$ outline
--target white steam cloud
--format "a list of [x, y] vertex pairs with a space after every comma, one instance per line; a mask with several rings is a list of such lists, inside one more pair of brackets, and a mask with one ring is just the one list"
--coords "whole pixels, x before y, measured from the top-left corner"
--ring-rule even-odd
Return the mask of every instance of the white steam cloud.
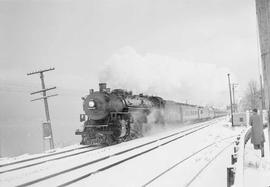
[[139, 54], [131, 47], [125, 47], [112, 56], [106, 63], [103, 70], [100, 73], [100, 82], [107, 82], [109, 87], [113, 89], [118, 88], [123, 88], [129, 90], [131, 90], [136, 93], [145, 93], [145, 94], [161, 96], [165, 99], [181, 102], [187, 102], [191, 104], [206, 105], [210, 105], [218, 107], [225, 106], [228, 101], [227, 96], [227, 77], [228, 69], [220, 67], [218, 67], [214, 64], [199, 63], [189, 62], [166, 56], [154, 54], [147, 54], [143, 55]]

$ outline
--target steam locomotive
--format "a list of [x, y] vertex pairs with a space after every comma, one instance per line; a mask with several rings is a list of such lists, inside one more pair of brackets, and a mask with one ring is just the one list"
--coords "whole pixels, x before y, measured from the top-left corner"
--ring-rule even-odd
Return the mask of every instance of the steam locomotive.
[[201, 120], [221, 116], [227, 114], [221, 111], [208, 107], [203, 107], [165, 100], [160, 97], [143, 95], [144, 94], [135, 95], [123, 89], [115, 89], [111, 91], [106, 87], [106, 83], [99, 83], [99, 91], [89, 90], [89, 94], [85, 97], [83, 97], [83, 106], [84, 114], [80, 114], [80, 121], [83, 122], [83, 129], [75, 132], [76, 135], [81, 135], [82, 137], [81, 144], [86, 145], [111, 145], [137, 137], [142, 135], [143, 125], [147, 123], [151, 120], [151, 123], [162, 126], [166, 123], [183, 123], [188, 121]]

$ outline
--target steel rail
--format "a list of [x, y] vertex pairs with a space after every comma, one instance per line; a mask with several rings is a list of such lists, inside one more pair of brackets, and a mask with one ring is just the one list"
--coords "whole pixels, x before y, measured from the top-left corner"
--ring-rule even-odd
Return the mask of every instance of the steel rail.
[[82, 146], [84, 147], [75, 148], [64, 151], [53, 153], [45, 155], [40, 156], [27, 159], [17, 161], [4, 164], [0, 164], [0, 168], [3, 167], [9, 166], [12, 165], [21, 163], [35, 160], [48, 157], [57, 155], [62, 154], [73, 151], [77, 150], [84, 149], [91, 147], [92, 146]]
[[213, 161], [217, 159], [217, 157], [233, 144], [235, 142], [232, 142], [230, 143], [226, 146], [219, 152], [218, 151], [218, 155], [217, 153], [214, 158], [209, 161], [204, 167], [200, 169], [196, 175], [186, 184], [186, 186], [190, 186], [191, 183], [194, 182], [197, 177], [210, 165]]
[[[69, 150], [53, 153], [49, 154], [36, 157], [25, 159], [21, 160], [8, 163], [4, 164], [0, 164], [0, 168], [3, 167], [9, 166], [12, 165], [21, 163], [31, 161], [38, 159], [44, 158], [57, 155], [62, 154], [76, 150], [90, 148], [88, 147], [92, 147], [92, 145], [86, 145], [88, 146], [83, 146], [78, 148], [74, 148]], [[198, 124], [196, 127], [193, 127], [185, 130], [185, 131], [190, 130], [199, 126]], [[202, 125], [205, 123], [207, 122], [203, 122]], [[180, 131], [179, 133], [183, 132], [184, 131]]]
[[46, 160], [45, 160], [38, 162], [27, 165], [14, 168], [5, 170], [4, 171], [0, 171], [0, 174], [2, 174], [18, 170], [34, 166], [39, 165], [44, 163], [48, 163], [48, 162], [62, 159], [78, 155], [90, 152], [103, 148], [104, 147], [98, 147], [98, 148], [87, 150], [80, 152], [67, 155], [59, 157]]
[[214, 122], [207, 122], [210, 124], [205, 125], [201, 125], [187, 129], [177, 132], [159, 139], [153, 140], [149, 142], [130, 148], [110, 155], [105, 156], [95, 160], [70, 168], [56, 173], [52, 174], [36, 179], [32, 181], [27, 182], [20, 185], [18, 185], [18, 187], [22, 187], [32, 185], [63, 174], [82, 168], [90, 165], [110, 158], [114, 156], [122, 155], [123, 154], [137, 149], [157, 142], [161, 140], [167, 139], [171, 137], [176, 136], [187, 131], [194, 130], [192, 131], [187, 133], [162, 144], [154, 147], [143, 152], [132, 156], [125, 159], [112, 164], [99, 169], [93, 172], [91, 172], [86, 175], [85, 175], [73, 180], [59, 186], [65, 186], [76, 182], [90, 176], [95, 173], [102, 171], [103, 171], [112, 167], [120, 164], [126, 161], [151, 151], [157, 148], [165, 145], [169, 143], [177, 140], [183, 137], [205, 128], [209, 126], [214, 124]]
[[[132, 159], [145, 154], [156, 149], [166, 145], [177, 140], [182, 138], [193, 133], [209, 126], [208, 124], [208, 126], [202, 127], [193, 131], [187, 133], [171, 140], [161, 144], [153, 147], [144, 151], [126, 158], [109, 165], [106, 166], [94, 171], [72, 180], [63, 184], [58, 186], [58, 187], [62, 187], [67, 186], [79, 181], [99, 172], [104, 171], [108, 169], [123, 163], [124, 162], [125, 162]], [[156, 140], [159, 141], [161, 140]]]
[[[97, 150], [102, 148], [104, 147], [100, 147], [93, 149], [84, 151], [77, 153], [72, 154], [63, 156], [61, 157], [51, 159], [42, 161], [36, 163], [28, 164], [30, 165], [20, 166], [15, 168], [9, 169], [2, 171], [0, 171], [0, 174], [4, 174], [5, 173], [14, 171], [30, 167], [38, 165], [49, 162], [49, 161], [53, 161], [57, 160], [74, 156], [85, 153]], [[28, 162], [31, 161], [48, 157], [57, 155], [62, 154], [73, 151], [81, 149], [85, 149], [93, 146], [83, 146], [85, 147], [81, 147], [72, 149], [65, 151], [55, 153], [47, 155], [45, 155], [28, 159], [18, 161], [10, 163], [0, 165], [0, 168], [6, 166], [14, 165], [15, 164], [19, 164], [24, 162]], [[197, 126], [178, 132], [180, 133], [185, 132], [189, 130], [191, 130], [198, 127], [199, 126]], [[206, 123], [205, 121], [203, 124]]]
[[[147, 186], [156, 180], [161, 177], [165, 174], [181, 164], [191, 158], [195, 156], [204, 150], [205, 150], [217, 144], [215, 143], [217, 142], [213, 142], [213, 143], [207, 145], [195, 152], [191, 154], [185, 158], [181, 160], [172, 166], [161, 173], [143, 185], [142, 185], [143, 187]], [[218, 142], [227, 140], [228, 139], [236, 137], [236, 134], [235, 136], [231, 136], [220, 140]], [[234, 142], [230, 143], [230, 146], [232, 143]]]

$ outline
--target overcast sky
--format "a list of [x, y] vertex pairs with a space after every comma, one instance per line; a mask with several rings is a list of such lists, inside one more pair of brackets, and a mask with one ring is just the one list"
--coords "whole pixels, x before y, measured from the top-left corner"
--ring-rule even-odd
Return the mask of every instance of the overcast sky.
[[[116, 63], [119, 67], [112, 73], [130, 72], [140, 74], [143, 67], [137, 68], [133, 64], [131, 71], [129, 62], [134, 64], [134, 55], [139, 58], [146, 64], [146, 70], [151, 76], [144, 79], [150, 79], [153, 75], [158, 75], [161, 70], [153, 71], [152, 67], [156, 65], [149, 61], [149, 56], [153, 56], [157, 59], [170, 59], [166, 62], [158, 62], [165, 72], [164, 64], [179, 64], [170, 68], [181, 74], [192, 71], [193, 66], [203, 69], [210, 64], [215, 66], [204, 72], [207, 76], [216, 71], [225, 74], [213, 76], [212, 79], [226, 79], [226, 70], [233, 75], [233, 81], [239, 83], [238, 93], [241, 94], [246, 87], [247, 82], [251, 79], [258, 79], [258, 55], [256, 29], [255, 0], [172, 0], [168, 1], [162, 0], [93, 0], [89, 1], [67, 0], [9, 0], [0, 0], [0, 80], [2, 93], [8, 85], [26, 87], [33, 83], [38, 83], [38, 78], [24, 76], [27, 72], [38, 69], [50, 67], [56, 67], [56, 72], [48, 74], [49, 82], [60, 87], [74, 89], [87, 90], [91, 87], [95, 87], [108, 70], [106, 65]], [[191, 77], [178, 77], [172, 80], [187, 82], [195, 76], [198, 80], [207, 79], [201, 71], [199, 75], [196, 71], [190, 73]], [[181, 100], [181, 96], [176, 97], [155, 90], [153, 94], [159, 94]], [[220, 82], [224, 88], [222, 97], [227, 97], [225, 90], [225, 82]], [[114, 76], [114, 82], [119, 81], [119, 85], [127, 85], [120, 82], [124, 80], [117, 80], [118, 76]], [[192, 67], [186, 67], [180, 62], [192, 64]], [[163, 90], [166, 80], [157, 89]], [[209, 85], [210, 89], [215, 93], [215, 88]], [[168, 74], [168, 81], [171, 80], [171, 74]], [[106, 76], [105, 81], [109, 81], [110, 77]], [[151, 93], [148, 88], [144, 90]], [[166, 75], [160, 79], [166, 79]], [[120, 76], [119, 78], [131, 78]], [[207, 96], [207, 92], [201, 94]], [[218, 89], [219, 95], [222, 90]], [[152, 85], [148, 87], [157, 87]]]
[[0, 0], [0, 154], [9, 156], [27, 153], [40, 152], [42, 148], [42, 138], [41, 123], [44, 119], [44, 108], [42, 102], [29, 102], [36, 96], [29, 96], [30, 91], [40, 90], [40, 81], [38, 76], [25, 76], [30, 71], [51, 67], [55, 67], [56, 71], [45, 73], [46, 86], [57, 86], [57, 91], [60, 95], [49, 100], [53, 131], [55, 136], [56, 147], [73, 144], [81, 140], [73, 134], [80, 125], [78, 116], [82, 111], [81, 97], [88, 93], [89, 88], [97, 88], [100, 81], [108, 82], [108, 86], [112, 88], [126, 88], [137, 93], [141, 92], [162, 97], [166, 99], [194, 104], [223, 107], [229, 104], [228, 84], [226, 74], [231, 73], [232, 81], [239, 84], [236, 94], [237, 98], [243, 94], [249, 80], [258, 78], [258, 57], [256, 23], [255, 0], [105, 0], [6, 0]]

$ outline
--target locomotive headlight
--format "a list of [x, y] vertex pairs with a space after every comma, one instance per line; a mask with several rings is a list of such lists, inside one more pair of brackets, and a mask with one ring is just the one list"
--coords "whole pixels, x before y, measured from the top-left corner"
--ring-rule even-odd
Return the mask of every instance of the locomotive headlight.
[[90, 108], [96, 107], [95, 106], [95, 102], [92, 100], [90, 100], [88, 104]]

